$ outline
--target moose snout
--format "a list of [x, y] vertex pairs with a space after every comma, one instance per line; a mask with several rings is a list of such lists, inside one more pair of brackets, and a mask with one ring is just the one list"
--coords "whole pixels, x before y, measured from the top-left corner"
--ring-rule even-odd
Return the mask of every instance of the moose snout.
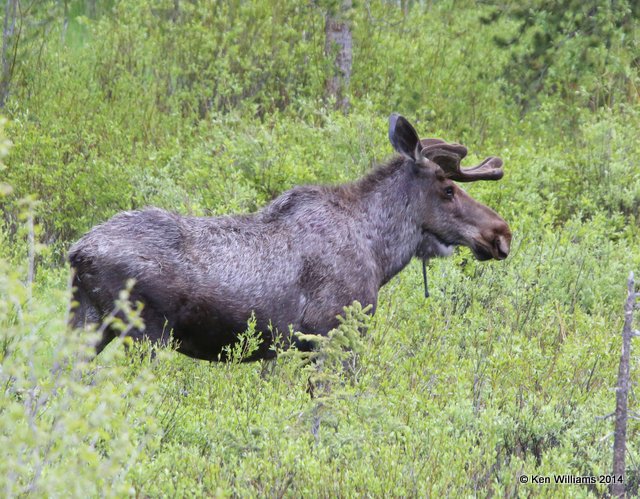
[[475, 240], [472, 248], [477, 259], [482, 261], [492, 259], [503, 260], [509, 255], [511, 240], [511, 233], [506, 222], [501, 222], [482, 232], [479, 237]]
[[491, 253], [493, 258], [499, 260], [505, 259], [509, 255], [512, 235], [510, 230], [506, 222], [502, 221], [493, 227], [492, 233], [488, 241], [491, 241]]
[[509, 234], [508, 237], [505, 235], [499, 235], [495, 237], [492, 247], [493, 249], [492, 253], [495, 259], [502, 260], [508, 256], [510, 249], [511, 234]]

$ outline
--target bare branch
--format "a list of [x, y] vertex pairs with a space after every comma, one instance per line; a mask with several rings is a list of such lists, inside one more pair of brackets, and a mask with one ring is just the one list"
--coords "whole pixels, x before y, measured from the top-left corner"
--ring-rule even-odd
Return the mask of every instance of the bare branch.
[[608, 439], [612, 436], [614, 436], [614, 432], [609, 432], [603, 437], [598, 441], [601, 442], [602, 442]]
[[7, 99], [9, 94], [10, 82], [12, 78], [15, 61], [19, 35], [16, 37], [15, 31], [19, 13], [19, 4], [18, 0], [5, 0], [4, 21], [2, 37], [1, 64], [2, 73], [0, 79], [0, 108], [4, 108]]
[[614, 441], [613, 474], [623, 477], [623, 481], [612, 484], [611, 491], [613, 497], [623, 497], [625, 493], [624, 477], [625, 471], [626, 441], [626, 435], [628, 415], [628, 397], [630, 382], [630, 353], [632, 333], [633, 313], [636, 298], [634, 278], [634, 273], [630, 272], [627, 283], [628, 294], [624, 309], [624, 324], [622, 336], [622, 350], [619, 367], [618, 382], [616, 389], [616, 400]]
[[598, 420], [605, 420], [610, 419], [610, 418], [615, 416], [615, 412], [612, 412], [608, 414], [603, 416], [596, 416], [595, 419]]

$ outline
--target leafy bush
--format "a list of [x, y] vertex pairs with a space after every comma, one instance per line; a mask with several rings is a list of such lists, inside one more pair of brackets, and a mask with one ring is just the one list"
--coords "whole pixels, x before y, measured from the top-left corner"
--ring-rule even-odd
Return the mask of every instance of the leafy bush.
[[611, 107], [619, 99], [625, 100], [637, 98], [637, 93], [639, 61], [637, 57], [640, 8], [636, 2], [627, 1], [611, 2], [597, 0], [562, 2], [551, 0], [528, 0], [501, 12], [497, 7], [491, 15], [484, 18], [484, 22], [491, 22], [504, 15], [513, 21], [513, 28], [495, 37], [496, 45], [509, 50], [511, 60], [505, 68], [505, 77], [516, 89], [514, 93], [519, 102], [526, 108], [537, 101], [540, 95], [559, 94], [563, 100], [596, 108], [603, 106]]
[[[175, 2], [174, 1], [36, 2], [22, 13], [22, 29], [7, 107], [7, 133], [14, 145], [0, 170], [0, 486], [6, 495], [123, 496], [320, 496], [563, 495], [568, 487], [536, 489], [517, 483], [519, 474], [599, 474], [608, 472], [611, 459], [610, 420], [600, 418], [612, 411], [625, 276], [638, 267], [640, 180], [634, 160], [638, 155], [637, 35], [638, 11], [631, 2], [560, 4], [538, 0], [511, 6], [498, 17], [495, 2], [357, 2], [348, 13], [355, 41], [349, 115], [333, 111], [325, 95], [324, 16], [336, 2], [280, 1]], [[466, 249], [429, 265], [430, 299], [424, 301], [419, 266], [412, 265], [382, 289], [375, 317], [370, 319], [358, 304], [346, 310], [343, 325], [319, 342], [312, 364], [301, 352], [287, 352], [271, 363], [241, 363], [258, 336], [252, 323], [226, 364], [206, 364], [161, 348], [153, 359], [144, 344], [126, 356], [122, 342], [114, 342], [96, 360], [86, 361], [96, 333], [68, 331], [68, 269], [61, 263], [72, 239], [119, 211], [152, 204], [187, 214], [204, 215], [254, 211], [284, 190], [298, 184], [347, 182], [360, 176], [392, 153], [385, 131], [392, 110], [410, 116], [421, 133], [467, 144], [471, 163], [493, 154], [505, 159], [505, 179], [464, 186], [474, 197], [496, 209], [514, 229], [512, 253], [505, 262], [477, 263]], [[628, 493], [637, 493], [640, 425], [631, 419], [628, 431]], [[603, 496], [606, 486], [569, 486], [575, 496]], [[638, 355], [632, 354], [632, 373], [639, 373]], [[9, 146], [0, 132], [0, 158]]]

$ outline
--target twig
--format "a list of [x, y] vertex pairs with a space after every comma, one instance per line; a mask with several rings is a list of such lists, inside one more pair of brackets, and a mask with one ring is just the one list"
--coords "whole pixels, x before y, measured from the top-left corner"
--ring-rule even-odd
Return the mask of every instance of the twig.
[[630, 370], [629, 365], [632, 331], [633, 313], [636, 297], [633, 272], [630, 272], [627, 283], [628, 294], [624, 309], [624, 324], [622, 336], [622, 350], [619, 367], [618, 382], [616, 389], [616, 399], [613, 467], [613, 475], [623, 477], [620, 482], [616, 481], [612, 484], [611, 491], [613, 497], [623, 497], [625, 493], [624, 477], [625, 471], [626, 437], [628, 414], [628, 396], [630, 381]]
[[615, 412], [613, 412], [603, 416], [596, 416], [595, 419], [598, 420], [605, 420], [610, 419], [610, 418], [615, 416]]
[[27, 285], [28, 301], [31, 302], [33, 290], [33, 284], [35, 276], [35, 235], [33, 211], [32, 207], [29, 207], [27, 222], [28, 234], [28, 262]]
[[614, 436], [614, 432], [610, 432], [600, 439], [599, 442], [602, 442], [608, 439], [612, 436]]

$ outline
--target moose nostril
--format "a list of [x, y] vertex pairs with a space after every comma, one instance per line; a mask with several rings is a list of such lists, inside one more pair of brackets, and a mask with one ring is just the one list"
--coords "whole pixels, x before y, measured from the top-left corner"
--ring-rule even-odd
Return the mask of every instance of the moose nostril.
[[496, 250], [497, 255], [499, 259], [503, 259], [507, 257], [509, 253], [509, 245], [504, 237], [499, 236], [494, 239], [494, 247]]

